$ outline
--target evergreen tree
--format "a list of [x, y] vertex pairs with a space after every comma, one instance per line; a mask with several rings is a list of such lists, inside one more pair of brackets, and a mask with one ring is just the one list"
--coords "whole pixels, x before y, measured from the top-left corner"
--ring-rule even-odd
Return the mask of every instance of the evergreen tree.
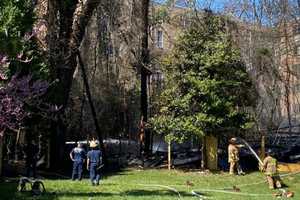
[[209, 12], [205, 12], [201, 19], [192, 20], [189, 29], [184, 32], [179, 38], [172, 52], [167, 58], [163, 60], [162, 64], [166, 77], [166, 87], [161, 95], [160, 102], [160, 111], [156, 116], [151, 119], [152, 126], [155, 131], [159, 133], [166, 134], [169, 140], [183, 141], [193, 134], [200, 137], [208, 134], [221, 135], [229, 131], [239, 131], [244, 130], [250, 126], [252, 121], [251, 116], [246, 112], [247, 108], [255, 103], [255, 91], [250, 79], [246, 71], [246, 67], [241, 58], [239, 51], [235, 46], [225, 19]]

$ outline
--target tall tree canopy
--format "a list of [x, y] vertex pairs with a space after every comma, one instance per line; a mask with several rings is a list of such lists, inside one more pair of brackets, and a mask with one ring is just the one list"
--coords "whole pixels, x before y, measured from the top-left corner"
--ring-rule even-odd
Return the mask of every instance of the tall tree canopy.
[[35, 78], [41, 78], [46, 79], [48, 75], [48, 71], [47, 66], [42, 60], [41, 52], [39, 50], [34, 36], [39, 32], [40, 24], [33, 25], [35, 24], [34, 6], [33, 1], [29, 0], [4, 0], [0, 2], [0, 68], [3, 79], [4, 74], [10, 77], [16, 73], [21, 73], [21, 75], [27, 74], [29, 73], [35, 75]]
[[226, 130], [241, 130], [247, 128], [251, 123], [251, 117], [244, 109], [254, 104], [254, 96], [255, 92], [246, 70], [245, 65], [241, 59], [239, 51], [235, 46], [225, 19], [219, 16], [215, 16], [210, 12], [205, 12], [200, 20], [197, 16], [192, 21], [189, 29], [179, 38], [171, 55], [162, 62], [166, 77], [166, 87], [161, 96], [160, 103], [160, 113], [151, 120], [154, 130], [168, 135], [169, 139], [181, 141], [191, 135], [202, 136], [208, 134], [222, 134]]
[[47, 79], [47, 65], [42, 61], [40, 52], [38, 48], [34, 36], [39, 32], [39, 25], [34, 26], [35, 19], [33, 2], [30, 0], [4, 0], [0, 2], [0, 87], [0, 100], [1, 104], [0, 109], [0, 135], [4, 134], [7, 129], [15, 131], [22, 126], [24, 126], [24, 121], [34, 115], [48, 117], [51, 111], [57, 110], [56, 106], [48, 104], [43, 97], [49, 87], [49, 83], [43, 79]]

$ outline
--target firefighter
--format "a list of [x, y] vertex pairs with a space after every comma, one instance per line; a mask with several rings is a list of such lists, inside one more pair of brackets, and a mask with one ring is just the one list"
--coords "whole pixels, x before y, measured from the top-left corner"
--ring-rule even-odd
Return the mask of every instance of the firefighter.
[[90, 178], [92, 186], [99, 185], [100, 177], [100, 172], [102, 161], [102, 153], [99, 149], [97, 144], [94, 140], [90, 142], [90, 146], [91, 150], [87, 153], [87, 169], [90, 173]]
[[272, 150], [269, 149], [266, 153], [266, 157], [263, 162], [262, 171], [265, 172], [265, 173], [269, 186], [270, 189], [274, 189], [275, 188], [274, 186], [275, 184], [276, 188], [281, 188], [282, 186], [281, 180], [278, 173], [277, 168], [277, 160], [272, 156], [274, 156]]
[[82, 179], [83, 164], [85, 160], [85, 151], [82, 147], [82, 144], [79, 142], [77, 142], [77, 147], [73, 148], [71, 152], [70, 153], [70, 158], [73, 162], [72, 180], [76, 180], [76, 174], [79, 181]]
[[233, 175], [235, 172], [235, 168], [237, 171], [238, 175], [243, 175], [245, 174], [242, 170], [239, 164], [239, 148], [243, 147], [243, 145], [238, 145], [236, 144], [237, 140], [236, 138], [232, 138], [229, 140], [228, 153], [228, 162], [230, 165], [229, 174]]

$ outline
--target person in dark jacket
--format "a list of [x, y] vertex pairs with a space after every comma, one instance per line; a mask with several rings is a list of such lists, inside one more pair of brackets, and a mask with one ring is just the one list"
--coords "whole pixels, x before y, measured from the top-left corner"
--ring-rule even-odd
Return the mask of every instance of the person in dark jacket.
[[79, 181], [82, 179], [83, 164], [85, 160], [85, 155], [86, 157], [85, 151], [82, 147], [82, 144], [78, 142], [77, 145], [77, 147], [73, 148], [71, 152], [70, 153], [70, 157], [73, 162], [72, 180], [76, 180], [76, 174]]
[[89, 170], [90, 174], [90, 178], [92, 185], [99, 185], [100, 177], [100, 170], [102, 162], [102, 152], [97, 148], [98, 146], [97, 144], [94, 140], [90, 142], [90, 146], [91, 150], [87, 153], [87, 170]]

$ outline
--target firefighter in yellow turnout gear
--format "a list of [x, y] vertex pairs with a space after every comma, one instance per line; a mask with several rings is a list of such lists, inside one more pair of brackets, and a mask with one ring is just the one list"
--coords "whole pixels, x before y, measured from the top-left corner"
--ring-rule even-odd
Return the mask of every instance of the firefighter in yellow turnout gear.
[[264, 171], [268, 182], [269, 186], [270, 189], [274, 189], [274, 184], [276, 187], [277, 188], [281, 188], [282, 186], [281, 180], [277, 170], [277, 160], [273, 157], [272, 153], [273, 154], [271, 150], [268, 150], [267, 152], [267, 156], [264, 160], [263, 162], [262, 171]]
[[235, 168], [237, 171], [238, 175], [243, 175], [245, 174], [242, 170], [239, 164], [239, 148], [243, 147], [245, 145], [238, 145], [236, 144], [237, 140], [236, 138], [232, 138], [229, 140], [228, 153], [228, 162], [230, 165], [229, 174], [232, 174], [232, 176], [235, 172]]

